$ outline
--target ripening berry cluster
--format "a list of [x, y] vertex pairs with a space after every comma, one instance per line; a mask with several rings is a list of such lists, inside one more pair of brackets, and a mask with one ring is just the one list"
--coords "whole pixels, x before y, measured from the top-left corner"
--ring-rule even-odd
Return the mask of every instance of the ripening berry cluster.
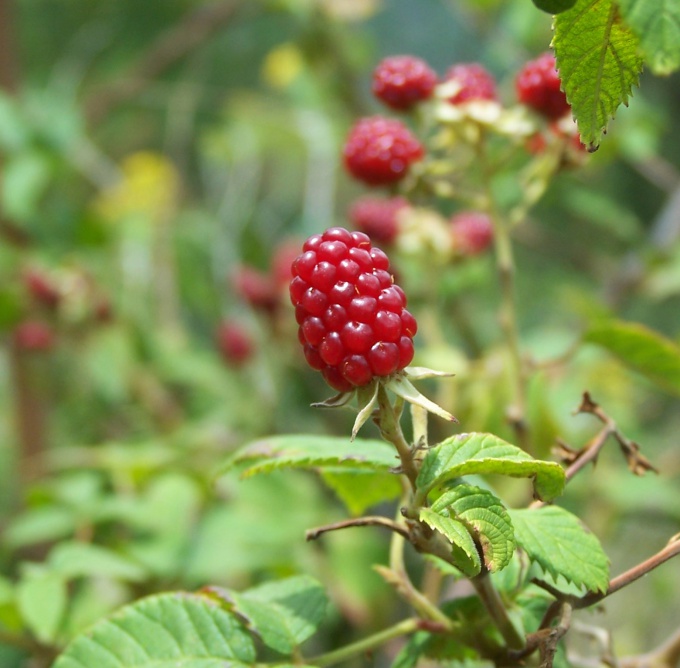
[[307, 361], [312, 368], [320, 371], [330, 386], [339, 391], [346, 392], [369, 383], [376, 377], [385, 377], [405, 368], [412, 360], [414, 354], [413, 339], [417, 329], [416, 320], [406, 308], [406, 295], [394, 282], [388, 257], [381, 249], [373, 247], [368, 236], [360, 231], [351, 232], [338, 226], [308, 238], [292, 266], [293, 279], [290, 284], [290, 294], [299, 327], [298, 335]]
[[[449, 68], [441, 82], [426, 62], [413, 56], [395, 56], [384, 59], [374, 70], [372, 90], [376, 97], [390, 108], [401, 112], [410, 110], [422, 102], [432, 98], [437, 83], [446, 83], [453, 91], [447, 99], [450, 104], [457, 105], [478, 101], [498, 102], [496, 79], [479, 63], [460, 63]], [[348, 133], [343, 152], [344, 164], [352, 176], [370, 186], [381, 186], [394, 184], [406, 177], [413, 165], [425, 157], [425, 148], [403, 121], [376, 115], [358, 120]], [[515, 90], [519, 101], [549, 121], [555, 121], [568, 114], [570, 107], [562, 90], [554, 56], [546, 52], [534, 60], [527, 62], [515, 78]]]

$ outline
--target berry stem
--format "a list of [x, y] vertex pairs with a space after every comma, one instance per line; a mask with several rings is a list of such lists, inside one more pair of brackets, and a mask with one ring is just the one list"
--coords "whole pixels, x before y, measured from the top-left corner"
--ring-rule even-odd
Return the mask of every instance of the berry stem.
[[492, 222], [494, 230], [494, 243], [497, 269], [501, 294], [501, 302], [499, 316], [501, 327], [505, 337], [510, 357], [510, 370], [514, 394], [512, 402], [508, 409], [508, 417], [516, 433], [520, 446], [527, 449], [528, 435], [525, 418], [527, 401], [527, 380], [526, 371], [521, 352], [515, 293], [515, 265], [509, 223], [502, 214], [496, 201], [493, 188], [493, 173], [487, 158], [484, 136], [482, 136], [478, 144], [478, 155], [486, 203], [486, 211]]

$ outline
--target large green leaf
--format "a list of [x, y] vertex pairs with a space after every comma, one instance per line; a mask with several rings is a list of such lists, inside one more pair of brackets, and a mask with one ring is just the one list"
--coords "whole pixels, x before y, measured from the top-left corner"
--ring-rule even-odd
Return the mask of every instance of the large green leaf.
[[218, 603], [203, 596], [186, 593], [172, 593], [146, 598], [122, 609], [110, 618], [95, 625], [88, 633], [78, 636], [57, 660], [53, 668], [157, 668], [241, 668], [255, 665], [255, 652], [252, 639], [233, 615], [222, 609]]
[[229, 592], [228, 597], [233, 603], [236, 612], [246, 618], [251, 628], [259, 634], [265, 644], [283, 654], [290, 654], [303, 642], [313, 635], [325, 615], [328, 602], [327, 596], [321, 584], [309, 576], [296, 576], [284, 580], [267, 583], [242, 593]]
[[555, 578], [561, 576], [575, 585], [586, 587], [588, 590], [606, 592], [609, 581], [609, 561], [596, 536], [589, 531], [576, 516], [557, 506], [547, 506], [537, 509], [522, 509], [509, 511], [515, 530], [515, 537], [519, 546], [524, 550], [530, 559]]
[[482, 548], [485, 565], [492, 572], [502, 570], [511, 560], [515, 547], [513, 526], [507, 511], [499, 499], [489, 491], [470, 485], [461, 484], [444, 493], [432, 505], [432, 510], [444, 516], [449, 515], [462, 522], [479, 542]]
[[584, 335], [584, 340], [602, 346], [621, 360], [624, 364], [643, 375], [660, 387], [676, 395], [680, 395], [680, 347], [670, 340], [641, 324], [614, 320], [600, 322], [591, 326]]
[[556, 463], [536, 460], [522, 450], [491, 434], [483, 433], [469, 433], [451, 437], [428, 451], [423, 461], [417, 481], [420, 496], [424, 496], [436, 486], [454, 478], [471, 474], [501, 474], [513, 477], [524, 477], [533, 479], [535, 495], [543, 500], [550, 500], [561, 494], [565, 483], [564, 469]]
[[612, 0], [578, 0], [573, 8], [556, 16], [554, 24], [555, 30], [553, 44], [562, 85], [579, 128], [582, 142], [594, 150], [598, 145], [609, 121], [621, 104], [627, 104], [633, 86], [637, 84], [643, 63], [638, 51], [638, 38], [622, 20], [616, 2]]
[[676, 0], [618, 0], [618, 4], [625, 21], [639, 37], [646, 63], [655, 74], [666, 75], [680, 68], [680, 3]]
[[260, 473], [267, 473], [277, 469], [288, 468], [299, 468], [308, 469], [328, 467], [337, 468], [350, 468], [386, 472], [397, 466], [399, 462], [394, 448], [386, 443], [378, 440], [358, 439], [351, 441], [347, 438], [310, 435], [285, 435], [270, 437], [247, 444], [230, 457], [222, 468], [223, 473], [241, 463], [249, 463], [242, 475], [247, 477]]
[[473, 577], [481, 572], [481, 560], [473, 539], [468, 529], [461, 521], [439, 513], [430, 508], [421, 508], [419, 518], [429, 526], [444, 535], [452, 543], [452, 561], [466, 576]]

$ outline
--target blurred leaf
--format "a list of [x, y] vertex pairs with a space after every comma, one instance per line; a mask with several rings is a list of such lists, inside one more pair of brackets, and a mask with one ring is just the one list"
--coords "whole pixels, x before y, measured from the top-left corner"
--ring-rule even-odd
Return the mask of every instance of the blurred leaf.
[[337, 468], [342, 467], [378, 471], [388, 471], [398, 464], [394, 448], [382, 441], [362, 439], [349, 440], [349, 437], [334, 437], [303, 434], [295, 435], [273, 436], [247, 444], [230, 457], [220, 471], [225, 472], [242, 463], [257, 462], [248, 466], [242, 473], [242, 477], [249, 477], [259, 473], [265, 473], [284, 468], [298, 468], [309, 469], [325, 467]]
[[2, 207], [6, 216], [17, 221], [24, 221], [37, 215], [39, 208], [39, 201], [46, 189], [52, 177], [52, 164], [45, 154], [38, 151], [27, 151], [12, 156], [5, 162], [2, 177]]
[[667, 75], [680, 68], [680, 4], [675, 0], [617, 0], [624, 19], [640, 39], [642, 51], [645, 57], [645, 62], [656, 75]]
[[453, 436], [427, 451], [417, 481], [419, 493], [424, 494], [451, 479], [470, 474], [498, 474], [532, 479], [536, 496], [545, 500], [550, 500], [561, 494], [564, 486], [564, 471], [558, 463], [535, 460], [522, 450], [491, 434], [481, 433], [470, 433]]
[[52, 571], [66, 578], [91, 577], [106, 577], [133, 582], [143, 581], [147, 575], [146, 570], [139, 564], [107, 548], [91, 544], [72, 541], [73, 542], [63, 542], [55, 546], [51, 552], [47, 561]]
[[22, 305], [20, 296], [10, 289], [0, 289], [0, 331], [10, 328], [20, 322], [23, 312]]
[[452, 544], [452, 558], [455, 565], [468, 577], [473, 577], [481, 571], [481, 560], [472, 536], [463, 522], [440, 513], [430, 508], [421, 508], [419, 519], [429, 526], [444, 535]]
[[75, 514], [71, 510], [55, 505], [47, 505], [24, 511], [13, 520], [5, 530], [3, 536], [3, 543], [14, 549], [38, 543], [52, 541], [72, 535], [77, 525]]
[[28, 144], [30, 140], [30, 133], [26, 123], [25, 116], [18, 106], [15, 100], [3, 91], [0, 91], [0, 145], [6, 152], [16, 152], [25, 148]]
[[537, 563], [548, 573], [555, 577], [561, 576], [573, 584], [584, 586], [591, 591], [606, 592], [609, 582], [609, 561], [596, 536], [589, 531], [576, 516], [557, 506], [547, 506], [537, 509], [510, 510], [509, 513], [513, 523], [517, 542], [531, 560]]
[[269, 582], [239, 594], [232, 591], [228, 592], [227, 602], [235, 604], [235, 610], [248, 621], [248, 626], [259, 634], [265, 644], [273, 649], [284, 654], [291, 654], [299, 645], [312, 636], [325, 615], [328, 599], [322, 585], [309, 576], [297, 576], [283, 580]]
[[596, 322], [585, 332], [584, 341], [599, 345], [613, 354], [625, 365], [643, 375], [659, 387], [676, 395], [680, 395], [680, 347], [670, 340], [641, 324], [614, 320]]
[[189, 668], [206, 668], [227, 665], [237, 668], [254, 665], [255, 653], [252, 640], [233, 616], [220, 608], [218, 604], [202, 596], [179, 592], [150, 597], [123, 608], [112, 617], [97, 624], [86, 634], [74, 639], [54, 664], [54, 668], [81, 668], [86, 665], [104, 668], [173, 668], [179, 665]]
[[532, 0], [535, 6], [539, 9], [553, 15], [563, 12], [569, 9], [574, 5], [576, 0]]
[[514, 552], [515, 543], [512, 523], [506, 509], [498, 498], [487, 490], [465, 484], [459, 484], [436, 499], [432, 505], [432, 510], [444, 516], [449, 515], [462, 522], [482, 547], [485, 565], [491, 572], [500, 571], [508, 565]]
[[401, 483], [397, 476], [387, 473], [376, 473], [359, 469], [355, 470], [341, 470], [337, 471], [325, 469], [320, 473], [324, 481], [339, 497], [353, 516], [359, 516], [369, 508], [379, 503], [398, 497], [402, 491]]
[[582, 142], [593, 149], [597, 148], [608, 123], [621, 104], [627, 104], [633, 86], [637, 85], [643, 62], [638, 53], [638, 39], [621, 19], [615, 0], [578, 0], [573, 8], [556, 16], [554, 24], [555, 32], [553, 42], [560, 79], [578, 126]]
[[19, 609], [26, 624], [40, 641], [50, 644], [55, 641], [67, 606], [67, 596], [66, 581], [63, 575], [37, 568], [29, 570], [22, 578], [17, 586], [17, 597]]

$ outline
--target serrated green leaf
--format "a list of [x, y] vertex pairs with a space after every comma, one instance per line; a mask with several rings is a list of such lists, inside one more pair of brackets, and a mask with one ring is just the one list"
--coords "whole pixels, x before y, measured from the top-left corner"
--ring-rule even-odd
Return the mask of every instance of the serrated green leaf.
[[492, 572], [502, 570], [511, 560], [515, 547], [514, 532], [511, 520], [506, 509], [498, 498], [488, 491], [475, 486], [460, 484], [441, 495], [432, 505], [432, 510], [443, 515], [447, 514], [462, 522], [479, 542], [482, 548], [485, 565]]
[[515, 535], [518, 545], [522, 548], [529, 558], [554, 577], [563, 576], [567, 581], [579, 586], [583, 586], [592, 591], [606, 592], [609, 582], [609, 561], [596, 536], [589, 531], [576, 516], [557, 506], [546, 506], [538, 509], [522, 509], [509, 511], [515, 530]]
[[17, 600], [19, 610], [26, 624], [39, 640], [46, 643], [51, 643], [55, 640], [66, 609], [67, 602], [66, 579], [57, 573], [37, 569], [29, 572], [22, 578], [17, 587]]
[[271, 648], [284, 654], [290, 654], [303, 642], [313, 635], [325, 615], [328, 602], [328, 598], [321, 584], [309, 576], [298, 576], [275, 582], [270, 582], [242, 593], [229, 592], [235, 605], [236, 611], [247, 619], [252, 629], [259, 634], [265, 644]]
[[338, 496], [353, 516], [359, 516], [369, 508], [379, 503], [398, 497], [402, 491], [402, 486], [398, 477], [388, 473], [378, 473], [370, 471], [352, 469], [344, 470], [326, 470], [321, 471], [321, 476], [324, 481]]
[[597, 148], [608, 123], [621, 104], [627, 104], [633, 86], [637, 85], [643, 62], [638, 52], [638, 39], [622, 20], [615, 0], [578, 0], [573, 8], [555, 16], [553, 45], [562, 86], [577, 122], [582, 142], [593, 150]]
[[561, 494], [565, 483], [564, 469], [556, 463], [536, 460], [522, 450], [491, 434], [483, 433], [469, 433], [451, 437], [428, 451], [423, 461], [417, 481], [420, 496], [424, 496], [436, 486], [454, 478], [471, 474], [500, 474], [515, 477], [532, 478], [536, 496], [547, 501]]
[[469, 577], [473, 577], [481, 572], [481, 560], [473, 539], [469, 531], [462, 522], [439, 513], [430, 508], [421, 508], [419, 518], [429, 526], [444, 535], [452, 543], [452, 554], [454, 565]]
[[600, 345], [613, 354], [627, 366], [640, 373], [661, 388], [676, 395], [680, 395], [680, 347], [670, 340], [641, 324], [621, 321], [603, 321], [593, 325], [585, 332], [584, 341]]
[[221, 469], [222, 474], [240, 463], [254, 462], [243, 471], [242, 476], [247, 477], [260, 473], [265, 473], [284, 468], [312, 469], [326, 467], [337, 468], [341, 467], [386, 472], [399, 464], [395, 449], [383, 441], [366, 439], [355, 439], [352, 443], [348, 438], [308, 435], [284, 435], [270, 437], [247, 444], [232, 455]]
[[680, 3], [676, 0], [618, 0], [618, 4], [625, 21], [640, 39], [641, 46], [646, 62], [654, 73], [658, 75], [667, 75], [680, 68]]
[[255, 652], [252, 640], [235, 617], [221, 608], [219, 604], [203, 596], [180, 592], [150, 597], [123, 608], [116, 614], [92, 627], [89, 632], [74, 639], [55, 663], [53, 668], [82, 668], [86, 666], [101, 668], [224, 668], [241, 668], [255, 665]]

